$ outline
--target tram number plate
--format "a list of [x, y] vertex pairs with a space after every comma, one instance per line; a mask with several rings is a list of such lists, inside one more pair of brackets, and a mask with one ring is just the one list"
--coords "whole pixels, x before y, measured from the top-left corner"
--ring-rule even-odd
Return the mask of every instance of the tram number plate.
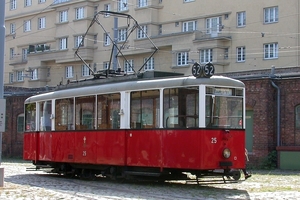
[[211, 139], [211, 143], [214, 144], [218, 143], [217, 142], [217, 138], [216, 137], [212, 137]]
[[192, 72], [193, 76], [194, 76], [198, 78], [203, 77], [207, 78], [211, 77], [214, 73], [215, 72], [215, 68], [214, 68], [213, 64], [209, 63], [205, 64], [204, 66], [199, 64], [199, 63], [196, 62], [192, 67]]

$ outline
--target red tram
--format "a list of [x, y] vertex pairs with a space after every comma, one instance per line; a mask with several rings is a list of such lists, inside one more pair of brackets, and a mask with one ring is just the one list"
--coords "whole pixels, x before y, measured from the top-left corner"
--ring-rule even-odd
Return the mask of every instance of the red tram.
[[245, 91], [244, 84], [237, 80], [221, 76], [214, 76], [207, 78], [199, 78], [192, 76], [141, 79], [137, 77], [131, 78], [119, 78], [120, 82], [106, 80], [96, 84], [77, 87], [70, 87], [30, 97], [25, 102], [25, 126], [23, 159], [32, 161], [37, 168], [49, 167], [53, 168], [52, 172], [62, 174], [79, 176], [85, 178], [100, 174], [107, 177], [116, 178], [121, 177], [126, 178], [142, 176], [160, 180], [181, 179], [188, 172], [199, 177], [215, 174], [223, 176], [232, 176], [236, 180], [240, 178], [240, 174], [232, 173], [232, 169], [241, 169], [245, 167], [245, 158], [244, 154], [245, 142]]

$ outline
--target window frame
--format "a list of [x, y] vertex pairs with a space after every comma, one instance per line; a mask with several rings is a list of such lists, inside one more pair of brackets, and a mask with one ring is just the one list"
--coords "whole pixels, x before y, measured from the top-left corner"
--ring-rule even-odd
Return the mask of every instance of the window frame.
[[60, 38], [59, 41], [59, 46], [60, 50], [64, 50], [68, 49], [68, 38], [66, 37], [62, 38]]
[[246, 11], [241, 11], [243, 12], [237, 12], [237, 27], [245, 27], [246, 25]]
[[237, 62], [245, 62], [246, 57], [245, 53], [246, 49], [245, 46], [239, 46], [241, 47], [237, 47], [236, 50], [237, 58]]
[[126, 73], [130, 73], [134, 72], [133, 68], [134, 70], [134, 60], [132, 59], [128, 59], [130, 60], [125, 60], [124, 63], [124, 72]]
[[120, 11], [124, 11], [128, 10], [128, 0], [118, 0], [117, 3], [117, 10]]
[[183, 22], [182, 25], [182, 32], [189, 32], [196, 31], [197, 29], [197, 21], [185, 21], [187, 22]]
[[144, 58], [144, 62], [148, 61], [146, 62], [148, 63], [145, 63], [144, 70], [145, 71], [150, 71], [154, 70], [155, 65], [154, 64], [154, 57], [152, 57], [148, 60], [148, 58]]
[[84, 7], [77, 7], [79, 8], [75, 8], [75, 20], [79, 20], [84, 18], [85, 16]]
[[16, 130], [17, 128], [17, 133], [23, 133], [24, 131], [24, 127], [25, 115], [26, 114], [22, 113], [18, 115], [17, 118], [17, 127]]
[[85, 36], [81, 35], [77, 35], [79, 36], [74, 36], [74, 46], [75, 48], [82, 47], [84, 46], [84, 42], [83, 37]]
[[74, 71], [73, 66], [66, 66], [65, 69], [65, 77], [68, 78], [73, 78], [74, 76]]
[[278, 6], [276, 6], [272, 7], [264, 8], [264, 24], [269, 24], [278, 22], [279, 19], [279, 15]]
[[176, 65], [179, 66], [184, 66], [188, 65], [189, 57], [189, 52], [187, 51], [183, 51], [181, 52], [177, 52], [176, 55]]
[[90, 69], [85, 65], [82, 65], [81, 68], [81, 73], [82, 77], [86, 77], [91, 75]]
[[16, 80], [17, 82], [21, 82], [24, 81], [24, 71], [16, 71]]
[[209, 49], [201, 49], [200, 52], [200, 63], [212, 63], [213, 61], [213, 49], [211, 48]]
[[16, 10], [17, 8], [17, 0], [10, 0], [10, 10]]
[[25, 20], [23, 24], [23, 28], [24, 32], [28, 32], [31, 31], [31, 20]]
[[142, 39], [147, 38], [147, 35], [148, 29], [147, 25], [141, 25], [140, 28], [137, 29], [137, 39]]
[[59, 23], [69, 22], [68, 21], [68, 10], [62, 10], [64, 11], [60, 11], [59, 14]]
[[263, 47], [264, 53], [264, 59], [266, 60], [273, 59], [277, 59], [278, 57], [278, 43], [274, 42], [276, 43], [272, 43], [264, 44], [264, 49]]
[[38, 18], [38, 29], [45, 29], [46, 27], [46, 17], [42, 17]]
[[32, 0], [24, 0], [24, 7], [30, 7], [32, 4]]

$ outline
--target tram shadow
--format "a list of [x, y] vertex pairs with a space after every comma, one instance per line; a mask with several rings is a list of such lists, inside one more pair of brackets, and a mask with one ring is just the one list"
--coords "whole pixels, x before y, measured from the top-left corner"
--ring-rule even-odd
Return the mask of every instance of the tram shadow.
[[93, 180], [82, 180], [78, 178], [68, 178], [64, 176], [53, 174], [41, 174], [22, 174], [10, 176], [5, 178], [5, 182], [8, 182], [22, 186], [28, 186], [28, 188], [39, 188], [57, 192], [76, 193], [82, 189], [80, 188], [91, 188], [85, 192], [85, 196], [94, 195], [101, 199], [102, 195], [107, 195], [111, 193], [121, 199], [129, 193], [132, 198], [143, 199], [221, 199], [251, 199], [247, 191], [243, 189], [237, 189], [236, 185], [240, 182], [228, 182], [226, 183], [222, 180], [207, 180], [201, 181], [198, 183], [190, 181], [168, 181], [164, 182], [127, 180], [122, 182], [113, 180], [107, 178], [99, 177]]

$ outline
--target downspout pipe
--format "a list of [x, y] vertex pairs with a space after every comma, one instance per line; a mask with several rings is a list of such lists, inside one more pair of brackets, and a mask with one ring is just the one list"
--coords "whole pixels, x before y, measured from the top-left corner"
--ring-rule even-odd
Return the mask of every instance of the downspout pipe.
[[276, 67], [272, 66], [270, 77], [272, 86], [275, 88], [276, 88], [277, 92], [277, 124], [276, 122], [277, 126], [277, 146], [280, 146], [281, 130], [280, 120], [281, 118], [281, 111], [280, 107], [281, 103], [280, 92], [280, 88], [274, 83], [272, 79], [276, 78], [275, 73], [274, 75], [275, 68]]

